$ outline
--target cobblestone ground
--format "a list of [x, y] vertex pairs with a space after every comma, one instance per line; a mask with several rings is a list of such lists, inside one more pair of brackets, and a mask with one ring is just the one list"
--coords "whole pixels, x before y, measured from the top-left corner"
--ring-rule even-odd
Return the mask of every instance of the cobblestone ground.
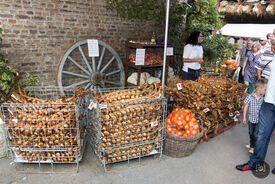
[[[248, 150], [244, 146], [249, 141], [247, 129], [240, 124], [207, 142], [200, 144], [192, 155], [184, 158], [171, 158], [164, 155], [160, 161], [152, 157], [141, 160], [140, 165], [137, 161], [131, 162], [128, 166], [127, 162], [114, 165], [105, 172], [103, 168], [98, 162], [89, 145], [88, 145], [81, 163], [79, 169], [78, 173], [73, 172], [64, 174], [27, 174], [16, 172], [13, 163], [8, 159], [0, 159], [0, 184], [143, 184], [167, 184], [173, 183], [190, 184], [257, 184], [261, 183], [268, 184], [275, 184], [275, 175], [271, 174], [264, 179], [255, 178], [250, 171], [244, 172], [240, 172], [235, 169], [235, 165], [246, 162], [249, 158]], [[266, 160], [269, 164], [272, 170], [275, 166], [275, 135], [273, 134], [269, 147]], [[55, 169], [58, 171], [68, 171], [77, 168], [66, 165], [62, 165]], [[29, 169], [35, 170], [35, 164], [30, 167], [20, 166], [16, 170]]]

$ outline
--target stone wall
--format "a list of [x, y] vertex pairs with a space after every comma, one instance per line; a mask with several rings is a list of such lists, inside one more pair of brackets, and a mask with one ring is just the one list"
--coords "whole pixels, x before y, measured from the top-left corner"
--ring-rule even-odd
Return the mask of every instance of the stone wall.
[[3, 30], [3, 46], [0, 51], [8, 55], [10, 64], [18, 68], [18, 72], [29, 73], [38, 78], [40, 85], [55, 85], [56, 75], [59, 63], [65, 52], [73, 43], [84, 39], [91, 38], [99, 39], [111, 45], [119, 54], [122, 60], [124, 57], [124, 48], [125, 40], [130, 37], [138, 37], [143, 33], [148, 36], [157, 29], [152, 22], [144, 22], [133, 20], [122, 19], [116, 16], [116, 13], [105, 8], [105, 0], [14, 0], [1, 0], [0, 5], [0, 26]]

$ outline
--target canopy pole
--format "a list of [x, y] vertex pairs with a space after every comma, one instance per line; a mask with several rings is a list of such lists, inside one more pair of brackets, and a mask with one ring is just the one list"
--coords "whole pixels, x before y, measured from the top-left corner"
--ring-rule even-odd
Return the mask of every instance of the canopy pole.
[[167, 41], [168, 33], [169, 17], [169, 12], [170, 0], [167, 0], [166, 3], [166, 17], [165, 32], [164, 48], [163, 60], [163, 64], [162, 79], [162, 87], [163, 95], [164, 97], [165, 89], [165, 78], [166, 64], [167, 48]]

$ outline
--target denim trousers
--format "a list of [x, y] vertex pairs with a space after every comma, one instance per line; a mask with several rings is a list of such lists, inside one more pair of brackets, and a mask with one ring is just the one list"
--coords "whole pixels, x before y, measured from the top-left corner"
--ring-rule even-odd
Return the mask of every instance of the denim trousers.
[[256, 139], [257, 141], [258, 127], [258, 123], [252, 123], [248, 121], [249, 134], [250, 138], [250, 147], [253, 148], [255, 147]]
[[270, 103], [263, 102], [259, 114], [259, 128], [256, 143], [254, 149], [254, 154], [250, 156], [250, 161], [249, 159], [248, 163], [251, 167], [257, 161], [264, 161], [266, 156], [267, 151], [270, 140], [270, 138], [275, 127], [275, 105]]
[[192, 72], [188, 72], [182, 71], [182, 80], [196, 80], [200, 75], [200, 69], [198, 70], [194, 70], [194, 72], [190, 73]]

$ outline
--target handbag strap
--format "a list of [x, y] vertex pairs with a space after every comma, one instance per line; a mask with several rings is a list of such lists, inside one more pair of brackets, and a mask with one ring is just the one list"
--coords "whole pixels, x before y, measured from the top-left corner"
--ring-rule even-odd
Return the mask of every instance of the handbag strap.
[[266, 68], [269, 63], [273, 61], [271, 60], [264, 66], [262, 71]]

